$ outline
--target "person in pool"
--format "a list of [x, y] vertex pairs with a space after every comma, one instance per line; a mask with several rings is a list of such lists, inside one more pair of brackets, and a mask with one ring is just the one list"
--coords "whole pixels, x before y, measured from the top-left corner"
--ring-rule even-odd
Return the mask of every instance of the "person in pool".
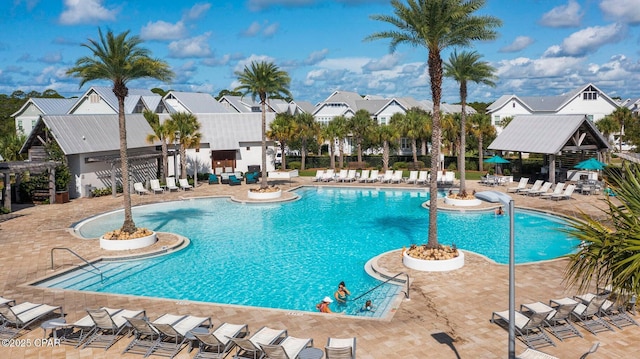
[[375, 312], [373, 305], [371, 300], [367, 300], [364, 305], [360, 310], [360, 312]]
[[504, 213], [504, 212], [502, 207], [500, 207], [495, 210], [495, 214], [500, 216], [505, 214]]
[[334, 294], [334, 296], [339, 304], [346, 304], [347, 298], [347, 296], [351, 294], [349, 290], [347, 289], [345, 284], [343, 280], [342, 282], [340, 282], [337, 290]]
[[320, 312], [325, 313], [332, 313], [331, 309], [329, 308], [329, 304], [333, 302], [333, 300], [327, 296], [321, 301], [321, 302], [316, 305], [316, 307]]

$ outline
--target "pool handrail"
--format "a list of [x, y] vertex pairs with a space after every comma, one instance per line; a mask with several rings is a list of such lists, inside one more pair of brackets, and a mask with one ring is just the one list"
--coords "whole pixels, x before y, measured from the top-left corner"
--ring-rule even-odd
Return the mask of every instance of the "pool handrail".
[[77, 257], [96, 270], [100, 276], [101, 280], [101, 283], [103, 283], [103, 274], [101, 270], [91, 263], [69, 248], [65, 247], [55, 247], [51, 249], [51, 268], [53, 271], [54, 267], [54, 260], [53, 253], [54, 255], [54, 250], [65, 250], [69, 252]]
[[410, 299], [409, 290], [409, 275], [404, 272], [400, 272], [395, 275], [394, 276], [389, 278], [383, 282], [370, 289], [369, 290], [353, 299], [351, 300], [353, 301], [357, 300], [368, 294], [374, 290], [387, 283], [394, 280], [398, 277], [402, 275], [406, 276], [406, 291], [404, 291], [405, 297], [406, 299]]

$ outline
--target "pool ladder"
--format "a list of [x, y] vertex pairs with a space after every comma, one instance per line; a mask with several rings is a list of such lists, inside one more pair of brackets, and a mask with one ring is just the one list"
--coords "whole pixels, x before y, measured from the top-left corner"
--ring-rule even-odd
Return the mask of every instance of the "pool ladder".
[[65, 247], [55, 247], [51, 249], [51, 268], [53, 271], [54, 267], [54, 251], [57, 250], [65, 250], [76, 256], [78, 258], [96, 270], [100, 276], [101, 283], [103, 283], [103, 274], [101, 270], [91, 263], [69, 248]]
[[406, 299], [410, 299], [409, 291], [410, 293], [409, 285], [410, 287], [409, 279], [409, 275], [404, 272], [400, 272], [393, 276], [394, 277], [389, 277], [388, 279], [372, 288], [352, 300], [353, 301], [357, 300], [370, 293], [374, 290], [385, 284], [386, 284], [392, 281], [396, 282], [399, 281], [397, 278], [403, 275], [406, 276], [406, 280], [404, 281], [406, 284], [406, 291], [403, 291], [404, 294]]

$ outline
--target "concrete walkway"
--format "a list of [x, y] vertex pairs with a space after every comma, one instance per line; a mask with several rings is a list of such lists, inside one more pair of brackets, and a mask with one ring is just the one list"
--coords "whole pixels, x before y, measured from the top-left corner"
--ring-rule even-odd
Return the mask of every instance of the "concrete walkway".
[[[70, 226], [81, 219], [121, 207], [122, 197], [108, 197], [76, 199], [66, 204], [40, 205], [19, 209], [19, 216], [0, 223], [0, 295], [20, 302], [27, 301], [63, 306], [69, 323], [87, 314], [84, 309], [105, 306], [144, 310], [152, 320], [165, 313], [211, 316], [215, 327], [222, 322], [247, 323], [252, 332], [265, 325], [275, 328], [286, 328], [291, 336], [313, 338], [315, 346], [322, 348], [328, 337], [357, 337], [357, 357], [361, 359], [376, 358], [505, 358], [507, 354], [507, 331], [489, 321], [492, 312], [508, 309], [508, 268], [467, 252], [465, 267], [460, 270], [447, 273], [422, 273], [402, 268], [400, 252], [388, 254], [380, 261], [391, 270], [409, 272], [412, 279], [410, 301], [402, 301], [390, 320], [361, 319], [329, 314], [311, 313], [130, 296], [35, 288], [24, 284], [51, 274], [50, 252], [52, 247], [68, 247], [89, 260], [111, 254], [99, 249], [96, 241], [81, 239], [70, 233]], [[639, 349], [640, 326], [612, 332], [599, 333], [597, 337], [581, 329], [585, 338], [573, 338], [561, 342], [556, 339], [556, 347], [542, 348], [545, 352], [563, 358], [578, 358], [596, 341], [601, 342], [600, 350], [588, 358], [632, 358]], [[563, 259], [548, 262], [516, 266], [516, 305], [577, 294], [573, 290], [565, 288], [561, 280], [566, 263]], [[123, 338], [107, 351], [94, 348], [79, 350], [70, 346], [36, 347], [37, 339], [42, 338], [43, 332], [38, 326], [20, 338], [27, 347], [0, 346], [0, 358], [117, 358], [131, 339]], [[603, 195], [584, 196], [576, 193], [573, 200], [553, 201], [515, 195], [516, 206], [532, 208], [573, 216], [583, 211], [606, 219], [600, 209], [605, 204]], [[232, 196], [238, 200], [246, 200], [248, 186], [209, 185], [205, 183], [193, 191], [131, 197], [134, 205], [201, 196]], [[56, 253], [55, 272], [79, 264], [79, 260], [63, 253]], [[300, 185], [337, 185], [312, 183], [310, 178], [297, 178], [292, 181], [278, 184], [285, 190]], [[152, 250], [174, 243], [179, 239], [164, 234]], [[468, 191], [488, 189], [472, 181], [468, 181]], [[176, 358], [190, 358], [195, 354], [183, 350]], [[522, 352], [526, 346], [517, 340], [517, 353]], [[505, 186], [491, 189], [505, 192]], [[122, 357], [137, 358], [141, 356], [129, 354]], [[364, 186], [360, 184], [344, 184], [344, 186]], [[403, 185], [386, 185], [397, 189]], [[383, 187], [379, 184], [368, 184], [374, 187]], [[284, 198], [293, 197], [288, 192]]]

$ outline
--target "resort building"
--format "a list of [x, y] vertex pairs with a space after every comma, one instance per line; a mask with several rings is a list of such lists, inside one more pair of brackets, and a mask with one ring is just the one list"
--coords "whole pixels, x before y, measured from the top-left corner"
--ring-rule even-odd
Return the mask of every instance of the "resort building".
[[584, 115], [591, 121], [596, 122], [600, 119], [616, 110], [620, 105], [608, 96], [594, 85], [590, 83], [565, 94], [557, 96], [530, 96], [504, 95], [494, 102], [487, 108], [487, 112], [491, 117], [492, 124], [496, 127], [497, 132], [500, 133], [503, 129], [503, 119], [520, 115]]
[[21, 135], [28, 135], [32, 131], [41, 115], [60, 115], [67, 114], [71, 107], [76, 103], [77, 99], [51, 98], [29, 98], [21, 108], [10, 116], [14, 118], [16, 134]]
[[230, 110], [217, 101], [211, 94], [204, 93], [169, 91], [162, 99], [162, 108], [155, 112], [160, 113], [170, 113], [185, 112], [193, 114], [200, 113], [232, 113], [236, 111]]

